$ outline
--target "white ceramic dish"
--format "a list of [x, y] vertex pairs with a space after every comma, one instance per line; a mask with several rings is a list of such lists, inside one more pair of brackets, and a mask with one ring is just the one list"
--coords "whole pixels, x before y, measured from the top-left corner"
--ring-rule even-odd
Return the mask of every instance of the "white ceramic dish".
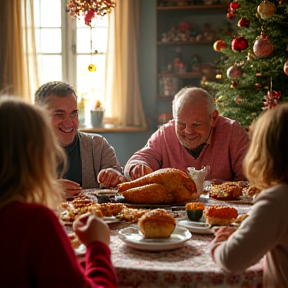
[[176, 227], [174, 231], [169, 238], [145, 238], [139, 231], [137, 227], [128, 227], [120, 230], [118, 235], [121, 240], [126, 243], [128, 247], [140, 250], [147, 251], [163, 251], [175, 249], [182, 247], [185, 242], [189, 240], [192, 236], [190, 232], [186, 228], [182, 227]]
[[190, 219], [185, 219], [183, 220], [179, 220], [177, 223], [178, 225], [186, 228], [191, 232], [198, 234], [214, 234], [213, 232], [207, 223], [200, 221], [199, 222], [193, 221], [188, 220]]

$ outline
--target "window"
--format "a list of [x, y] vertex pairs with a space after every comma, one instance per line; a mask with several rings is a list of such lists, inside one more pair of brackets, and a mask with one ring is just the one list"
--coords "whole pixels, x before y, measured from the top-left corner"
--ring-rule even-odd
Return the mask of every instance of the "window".
[[[92, 21], [92, 29], [85, 25], [84, 19], [75, 19], [71, 17], [66, 8], [67, 0], [34, 0], [35, 28], [35, 32], [38, 61], [38, 66], [41, 85], [49, 81], [61, 80], [70, 83], [77, 91], [79, 101], [84, 97], [87, 111], [94, 107], [97, 100], [103, 102], [104, 96], [105, 74], [105, 64], [108, 30], [108, 16], [98, 17]], [[88, 65], [93, 64], [97, 67], [95, 72], [88, 71]], [[86, 119], [85, 123], [89, 125], [90, 119]]]

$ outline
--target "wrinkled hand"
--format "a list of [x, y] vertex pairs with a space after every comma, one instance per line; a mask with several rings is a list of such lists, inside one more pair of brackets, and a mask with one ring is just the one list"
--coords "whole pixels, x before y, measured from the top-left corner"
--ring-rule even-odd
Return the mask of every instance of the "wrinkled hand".
[[153, 172], [153, 170], [147, 165], [141, 164], [137, 164], [131, 168], [130, 171], [130, 176], [132, 180], [134, 180], [144, 176]]
[[218, 230], [214, 229], [215, 233], [214, 232], [215, 237], [209, 244], [208, 248], [209, 248], [212, 258], [214, 259], [213, 257], [214, 251], [220, 243], [226, 241], [236, 230], [235, 228], [229, 227], [220, 227]]
[[126, 179], [125, 178], [120, 172], [112, 168], [108, 168], [100, 171], [97, 177], [97, 180], [103, 187], [108, 188], [113, 188], [117, 186], [119, 184], [125, 182]]
[[59, 179], [58, 181], [62, 184], [65, 190], [66, 194], [66, 198], [67, 198], [71, 197], [76, 196], [82, 191], [82, 187], [77, 183], [67, 179]]
[[86, 213], [77, 218], [73, 223], [73, 229], [75, 233], [78, 237], [81, 242], [86, 246], [93, 242], [98, 241], [103, 243], [107, 245], [109, 245], [110, 241], [110, 230], [108, 226], [101, 218], [97, 217], [96, 216], [89, 213]]

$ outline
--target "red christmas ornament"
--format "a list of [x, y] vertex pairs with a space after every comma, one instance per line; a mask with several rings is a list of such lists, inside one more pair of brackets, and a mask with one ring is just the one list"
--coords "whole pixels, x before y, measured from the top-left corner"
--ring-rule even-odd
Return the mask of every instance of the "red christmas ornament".
[[217, 40], [213, 45], [213, 49], [218, 52], [221, 51], [226, 47], [226, 43], [222, 40]]
[[231, 2], [229, 6], [230, 8], [230, 10], [237, 10], [239, 7], [239, 3], [237, 2]]
[[237, 78], [241, 76], [241, 70], [237, 64], [234, 64], [234, 65], [228, 68], [227, 71], [227, 77], [230, 78], [234, 79]]
[[271, 18], [273, 16], [274, 16], [276, 9], [275, 4], [271, 2], [264, 0], [257, 8], [257, 12], [260, 16], [261, 18], [265, 20]]
[[247, 40], [243, 37], [241, 36], [240, 36], [236, 37], [236, 38], [232, 40], [231, 46], [232, 50], [240, 52], [246, 49], [247, 49], [248, 45], [248, 44]]
[[239, 20], [238, 23], [238, 27], [243, 28], [248, 28], [249, 26], [249, 21], [245, 18], [243, 18]]
[[274, 48], [268, 37], [262, 32], [261, 31], [261, 35], [257, 37], [253, 47], [253, 51], [255, 55], [261, 58], [269, 56], [273, 51]]
[[235, 15], [233, 11], [229, 11], [227, 14], [227, 18], [230, 20], [232, 20], [233, 19]]

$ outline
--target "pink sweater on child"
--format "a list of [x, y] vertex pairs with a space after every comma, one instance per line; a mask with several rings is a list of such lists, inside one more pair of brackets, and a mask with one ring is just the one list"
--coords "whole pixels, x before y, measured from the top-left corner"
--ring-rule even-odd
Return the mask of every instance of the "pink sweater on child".
[[175, 120], [172, 120], [157, 130], [150, 138], [144, 148], [135, 153], [128, 161], [124, 169], [125, 175], [128, 175], [131, 165], [138, 163], [147, 163], [154, 171], [162, 168], [177, 168], [187, 173], [187, 167], [195, 167], [198, 171], [209, 164], [211, 170], [205, 179], [220, 179], [228, 181], [231, 180], [246, 180], [242, 170], [242, 162], [248, 147], [249, 143], [248, 135], [243, 127], [236, 121], [220, 116], [215, 127], [214, 127], [210, 138], [197, 159], [192, 156], [178, 140], [175, 130]]

